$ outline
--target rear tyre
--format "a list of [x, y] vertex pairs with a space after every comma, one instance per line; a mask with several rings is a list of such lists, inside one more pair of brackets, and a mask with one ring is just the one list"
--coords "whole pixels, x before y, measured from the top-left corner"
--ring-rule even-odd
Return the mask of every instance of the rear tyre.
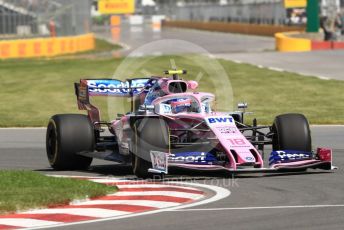
[[133, 173], [139, 178], [144, 178], [142, 179], [150, 178], [161, 179], [164, 175], [153, 174], [147, 171], [152, 167], [152, 163], [150, 161], [150, 152], [151, 150], [163, 152], [168, 152], [169, 146], [169, 141], [168, 126], [164, 120], [156, 118], [146, 118], [135, 122], [134, 127], [134, 135], [132, 139], [132, 163]]
[[276, 117], [273, 124], [272, 129], [274, 133], [273, 142], [273, 151], [280, 150], [292, 150], [310, 152], [312, 151], [311, 135], [310, 131], [309, 124], [305, 116], [301, 114], [284, 114]]
[[93, 127], [87, 116], [79, 114], [63, 114], [59, 115], [54, 115], [50, 120], [48, 124], [46, 136], [46, 151], [50, 166], [56, 170], [63, 170], [70, 169], [68, 170], [87, 169], [90, 165], [93, 158], [77, 155], [78, 152], [87, 151], [93, 151], [94, 147], [94, 132]]

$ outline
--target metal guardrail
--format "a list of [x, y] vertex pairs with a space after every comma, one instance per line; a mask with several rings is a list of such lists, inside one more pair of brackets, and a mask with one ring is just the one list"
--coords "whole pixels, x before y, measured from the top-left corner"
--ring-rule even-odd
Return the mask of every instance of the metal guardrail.
[[90, 10], [92, 2], [87, 0], [0, 0], [0, 39], [7, 38], [35, 37], [50, 36], [59, 36], [78, 35], [88, 33], [90, 32], [91, 20]]
[[306, 29], [301, 26], [287, 26], [269, 25], [265, 24], [257, 25], [259, 24], [239, 23], [215, 22], [208, 22], [186, 21], [164, 21], [162, 26], [171, 27], [188, 28], [212, 31], [225, 32], [245, 34], [253, 35], [270, 36], [274, 36], [274, 34], [278, 32], [295, 31], [303, 31]]
[[257, 24], [264, 24], [283, 25], [287, 24], [287, 13], [282, 0], [269, 0], [263, 1], [259, 0], [245, 1], [228, 1], [228, 4], [220, 4], [213, 1], [205, 2], [204, 0], [203, 3], [196, 1], [192, 4], [186, 2], [183, 6], [176, 4], [176, 1], [170, 1], [166, 2], [163, 0], [158, 0], [161, 13], [167, 15], [172, 20], [195, 21], [200, 21], [207, 22], [211, 21], [226, 22], [244, 23]]

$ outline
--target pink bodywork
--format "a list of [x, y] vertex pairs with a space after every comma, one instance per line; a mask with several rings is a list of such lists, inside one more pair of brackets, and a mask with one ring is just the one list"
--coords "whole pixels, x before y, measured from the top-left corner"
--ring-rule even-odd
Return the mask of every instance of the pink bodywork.
[[[243, 135], [239, 130], [236, 125], [233, 117], [225, 113], [217, 112], [206, 113], [202, 110], [201, 113], [191, 113], [165, 114], [163, 115], [166, 117], [173, 120], [178, 119], [187, 119], [204, 120], [215, 135], [224, 149], [227, 155], [230, 160], [230, 164], [228, 167], [235, 170], [238, 165], [253, 165], [257, 168], [263, 167], [263, 160], [260, 154], [256, 149]], [[201, 99], [205, 97], [214, 97], [214, 95], [209, 93], [180, 93], [178, 94], [174, 94], [161, 97], [153, 101], [153, 105], [156, 105], [169, 99], [178, 98], [186, 98], [184, 97], [192, 98], [201, 104]], [[220, 167], [218, 166], [213, 166], [205, 165], [199, 167]], [[237, 157], [236, 161], [232, 152], [235, 151]], [[210, 121], [216, 121], [212, 123]]]
[[[189, 128], [188, 123], [194, 121], [205, 124], [203, 126], [212, 130], [212, 134], [218, 141], [229, 160], [229, 164], [224, 166], [218, 165], [194, 165], [179, 163], [170, 164], [175, 166], [198, 169], [206, 169], [215, 170], [219, 169], [236, 170], [241, 166], [251, 166], [259, 170], [264, 170], [263, 159], [258, 151], [245, 137], [237, 127], [235, 123], [234, 118], [227, 113], [212, 111], [205, 111], [202, 107], [202, 99], [207, 98], [214, 98], [214, 94], [208, 93], [189, 92], [181, 93], [173, 93], [169, 92], [169, 83], [174, 82], [185, 82], [188, 90], [194, 90], [198, 87], [198, 83], [194, 81], [173, 80], [170, 78], [160, 78], [158, 81], [162, 91], [167, 95], [159, 97], [152, 102], [152, 106], [156, 106], [170, 99], [189, 98], [197, 102], [201, 110], [198, 112], [183, 112], [175, 114], [172, 113], [154, 114], [151, 115], [159, 115], [165, 118], [166, 121], [170, 121], [170, 128]], [[318, 165], [327, 163], [332, 170], [332, 149], [322, 148], [317, 149], [316, 159], [306, 160], [287, 163], [279, 163], [272, 165], [270, 169], [274, 169], [303, 166], [308, 166], [312, 167]], [[100, 121], [100, 113], [98, 108], [90, 104], [88, 100], [88, 92], [85, 91], [87, 84], [87, 80], [81, 80], [79, 90], [78, 103], [79, 109], [88, 111], [88, 115], [92, 122], [96, 123]], [[123, 130], [129, 126], [129, 114], [111, 122], [110, 131], [118, 137], [120, 143], [123, 136]], [[142, 104], [146, 96], [145, 92], [138, 95]], [[178, 105], [177, 102], [172, 105]]]

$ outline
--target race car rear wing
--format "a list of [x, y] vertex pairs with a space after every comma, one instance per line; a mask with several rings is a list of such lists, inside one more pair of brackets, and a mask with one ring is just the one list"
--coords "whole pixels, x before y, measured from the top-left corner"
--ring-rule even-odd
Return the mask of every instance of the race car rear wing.
[[151, 86], [155, 83], [155, 78], [138, 78], [134, 79], [129, 79], [125, 81], [114, 79], [81, 79], [79, 83], [74, 83], [75, 93], [77, 97], [78, 107], [81, 110], [87, 110], [90, 118], [94, 122], [100, 122], [100, 113], [98, 108], [91, 104], [89, 100], [90, 96], [99, 96], [122, 97], [128, 97], [132, 99], [133, 102], [133, 96], [140, 94], [145, 88], [149, 88]]
[[[80, 87], [90, 96], [106, 96], [129, 97], [134, 95], [140, 93], [151, 79], [149, 78], [139, 78], [135, 79], [131, 79], [124, 81], [119, 80], [115, 79], [84, 79], [80, 80], [80, 83], [75, 83], [76, 90]], [[79, 90], [75, 93], [80, 92]]]

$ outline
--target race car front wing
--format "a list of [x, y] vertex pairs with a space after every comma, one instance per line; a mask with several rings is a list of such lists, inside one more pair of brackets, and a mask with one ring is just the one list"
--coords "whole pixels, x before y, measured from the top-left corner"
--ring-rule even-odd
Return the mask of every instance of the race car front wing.
[[[279, 154], [280, 158], [275, 158], [278, 160], [270, 161], [270, 166], [266, 167], [254, 168], [256, 167], [239, 166], [235, 169], [228, 167], [219, 165], [211, 164], [200, 164], [187, 162], [168, 162], [168, 153], [158, 152], [155, 151], [151, 153], [152, 168], [149, 169], [149, 172], [153, 173], [162, 174], [167, 174], [169, 166], [170, 167], [188, 169], [192, 170], [211, 171], [222, 171], [242, 173], [252, 173], [289, 172], [296, 172], [303, 171], [308, 169], [312, 169], [333, 170], [338, 168], [332, 165], [332, 150], [327, 148], [317, 148], [316, 154], [310, 153], [307, 154], [304, 152], [301, 153], [296, 151], [275, 151], [271, 153], [270, 160], [271, 160], [271, 156], [276, 156], [276, 153]], [[312, 159], [304, 157], [307, 155], [312, 156]]]

